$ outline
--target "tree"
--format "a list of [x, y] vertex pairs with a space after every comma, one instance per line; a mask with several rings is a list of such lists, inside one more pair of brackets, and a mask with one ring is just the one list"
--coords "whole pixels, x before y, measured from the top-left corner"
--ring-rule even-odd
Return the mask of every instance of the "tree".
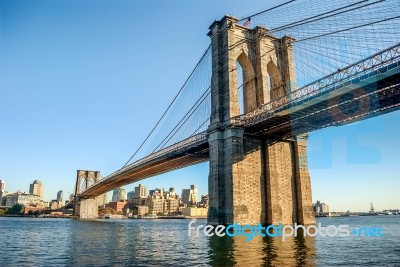
[[99, 216], [109, 215], [110, 214], [114, 215], [117, 212], [114, 209], [107, 207], [103, 209], [101, 207], [98, 212]]
[[24, 205], [20, 204], [16, 204], [11, 208], [10, 213], [13, 214], [20, 215], [24, 210]]
[[0, 215], [4, 215], [7, 214], [7, 211], [3, 209], [0, 209]]

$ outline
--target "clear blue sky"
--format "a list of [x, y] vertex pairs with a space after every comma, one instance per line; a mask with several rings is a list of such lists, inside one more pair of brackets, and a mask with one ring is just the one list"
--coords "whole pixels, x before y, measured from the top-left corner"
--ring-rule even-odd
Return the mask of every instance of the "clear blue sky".
[[[49, 200], [56, 197], [56, 192], [62, 189], [66, 193], [73, 190], [77, 168], [98, 170], [105, 176], [123, 165], [151, 129], [189, 74], [210, 41], [206, 35], [210, 24], [225, 14], [233, 14], [240, 17], [262, 10], [280, 1], [229, 1], [225, 0], [179, 1], [39, 1], [0, 0], [0, 179], [5, 179], [7, 190], [13, 192], [19, 189], [27, 192], [32, 181], [39, 178], [45, 186], [45, 199]], [[400, 169], [398, 152], [400, 147], [400, 113], [396, 112], [347, 126], [328, 129], [311, 134], [308, 154], [314, 201], [318, 199], [328, 204], [335, 210], [368, 210], [371, 201], [377, 209], [400, 208]], [[179, 192], [193, 184], [199, 185], [201, 195], [207, 193], [208, 164], [202, 164], [141, 181], [151, 189], [155, 187], [175, 187]], [[128, 191], [136, 185], [126, 186]]]

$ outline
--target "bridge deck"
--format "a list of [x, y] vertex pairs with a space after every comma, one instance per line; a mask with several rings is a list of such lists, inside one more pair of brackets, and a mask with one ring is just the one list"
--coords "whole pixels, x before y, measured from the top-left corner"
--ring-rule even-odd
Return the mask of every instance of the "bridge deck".
[[119, 187], [138, 181], [142, 179], [160, 174], [166, 172], [206, 161], [208, 161], [208, 144], [206, 132], [203, 132], [157, 152], [131, 164], [109, 175], [83, 192], [81, 193], [81, 197], [90, 197], [97, 196]]
[[[245, 134], [261, 136], [267, 136], [271, 138], [287, 138], [333, 125], [346, 124], [369, 117], [400, 109], [400, 45], [396, 45], [381, 52], [365, 60], [354, 64], [329, 76], [323, 78], [315, 83], [295, 91], [290, 94], [248, 114], [232, 118], [232, 123], [226, 127], [240, 127], [245, 128]], [[206, 131], [198, 134], [152, 154], [121, 169], [104, 178], [81, 193], [81, 197], [92, 197], [100, 195], [118, 187], [149, 177], [176, 169], [202, 162], [208, 161], [209, 155], [208, 137]]]

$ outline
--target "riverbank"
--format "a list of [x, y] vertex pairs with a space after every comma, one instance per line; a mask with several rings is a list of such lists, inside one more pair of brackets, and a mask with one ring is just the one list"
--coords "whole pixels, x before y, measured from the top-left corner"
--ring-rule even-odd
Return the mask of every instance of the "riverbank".
[[33, 215], [12, 215], [8, 214], [6, 215], [0, 215], [0, 217], [4, 217], [19, 218], [61, 218], [65, 219], [66, 218], [71, 219], [75, 219], [79, 218], [77, 216], [61, 215], [41, 215], [37, 216]]

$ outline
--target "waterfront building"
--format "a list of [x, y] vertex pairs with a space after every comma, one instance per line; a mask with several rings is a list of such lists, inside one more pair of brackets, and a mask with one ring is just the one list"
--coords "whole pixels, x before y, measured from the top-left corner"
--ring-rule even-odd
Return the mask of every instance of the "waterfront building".
[[56, 210], [62, 208], [64, 206], [63, 203], [64, 202], [60, 202], [57, 200], [51, 200], [49, 203], [49, 208], [52, 210]]
[[130, 200], [131, 204], [132, 209], [134, 207], [136, 207], [141, 206], [146, 204], [146, 198], [139, 198], [135, 197]]
[[106, 207], [114, 209], [117, 212], [121, 212], [125, 213], [129, 207], [129, 205], [127, 201], [125, 200], [121, 200], [123, 201], [113, 202], [115, 201], [110, 202], [104, 206]]
[[208, 208], [189, 207], [184, 207], [183, 209], [182, 207], [182, 215], [191, 217], [202, 218], [207, 218], [208, 210]]
[[321, 213], [329, 213], [329, 206], [327, 204], [323, 203], [321, 203], [318, 199], [317, 202], [313, 204], [313, 207], [314, 211], [316, 214]]
[[180, 200], [179, 198], [175, 198], [171, 197], [167, 199], [166, 199], [165, 203], [166, 203], [164, 211], [164, 213], [171, 214], [178, 214], [179, 212]]
[[33, 194], [25, 193], [27, 192], [16, 191], [18, 192], [12, 194], [8, 194], [4, 197], [4, 205], [7, 206], [12, 206], [16, 204], [21, 204], [25, 206], [32, 205], [30, 204], [35, 204], [41, 202], [41, 198], [38, 196]]
[[149, 214], [153, 214], [155, 215], [159, 213], [164, 213], [164, 200], [163, 196], [153, 195], [154, 196], [149, 196], [146, 200], [146, 206], [150, 207], [149, 208]]
[[148, 215], [149, 209], [148, 207], [143, 205], [144, 206], [138, 206], [136, 207], [137, 211], [137, 215], [141, 216], [145, 216], [147, 213]]
[[[147, 187], [141, 184], [139, 184], [136, 188], [135, 186], [135, 190], [130, 192], [128, 198], [128, 199], [131, 203], [131, 207], [133, 208], [137, 208], [135, 207], [146, 205], [147, 189]], [[132, 196], [130, 199], [129, 196]]]
[[39, 200], [43, 200], [44, 190], [43, 186], [41, 181], [37, 180], [35, 180], [30, 186], [29, 192], [30, 194], [38, 196], [41, 199]]

